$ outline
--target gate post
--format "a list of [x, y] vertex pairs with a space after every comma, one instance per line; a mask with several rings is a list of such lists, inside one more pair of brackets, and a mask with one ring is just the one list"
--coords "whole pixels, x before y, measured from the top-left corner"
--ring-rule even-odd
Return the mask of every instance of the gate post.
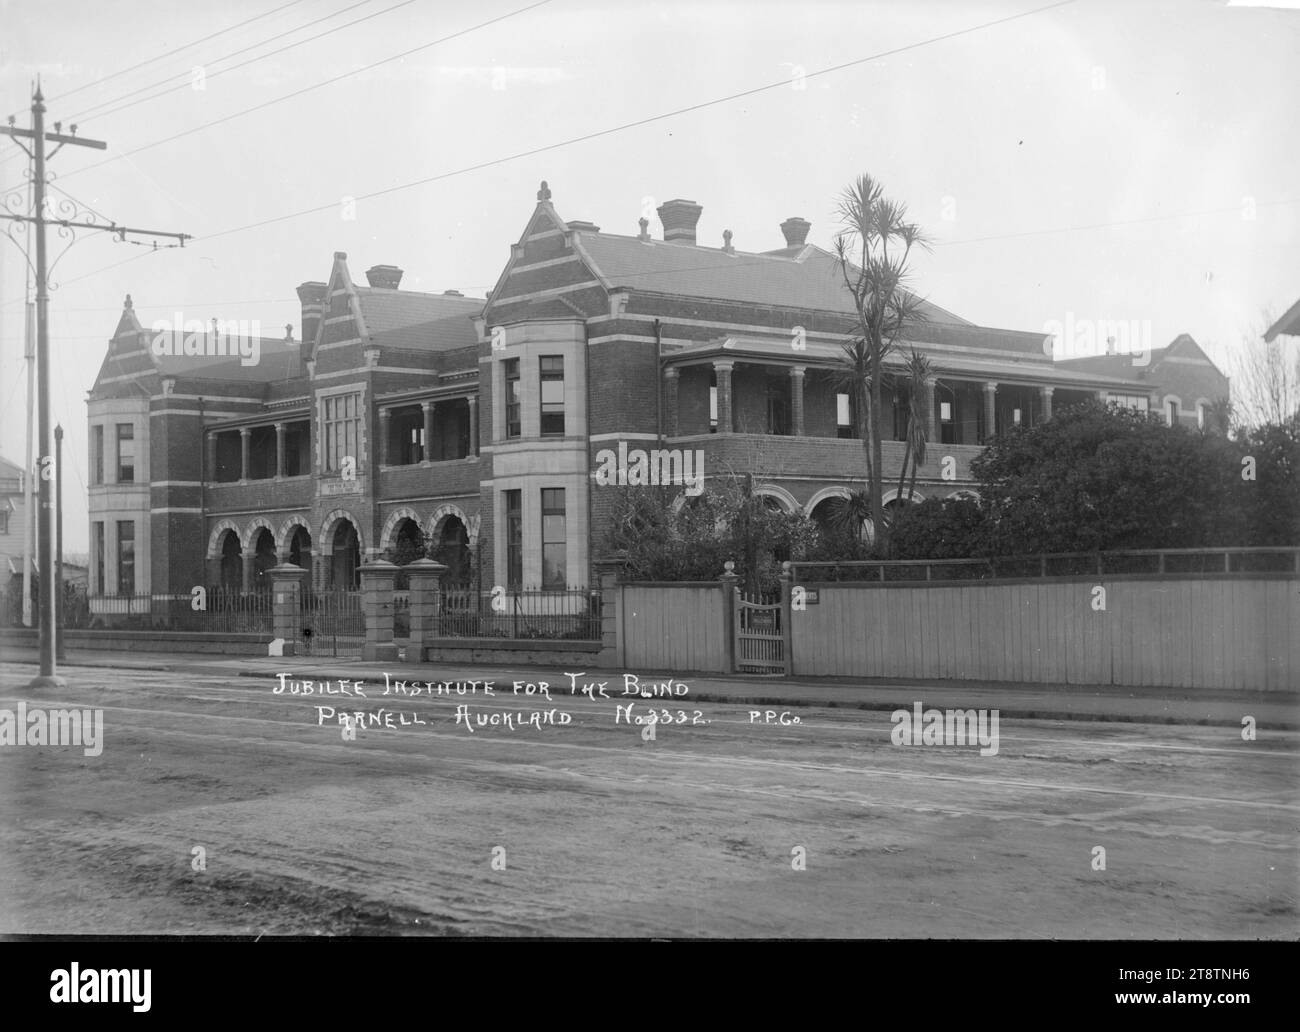
[[421, 558], [404, 566], [409, 578], [410, 635], [406, 653], [406, 663], [411, 664], [424, 662], [425, 651], [435, 636], [442, 610], [441, 591], [441, 579], [449, 567], [426, 558]]
[[597, 665], [603, 667], [622, 667], [625, 663], [625, 644], [622, 637], [623, 633], [622, 611], [623, 601], [622, 594], [623, 588], [618, 582], [618, 574], [622, 564], [616, 560], [597, 560], [593, 564], [597, 572], [601, 594], [601, 613], [602, 647], [597, 656]]
[[362, 584], [362, 604], [366, 629], [365, 643], [362, 652], [362, 659], [370, 661], [392, 661], [397, 659], [397, 647], [394, 641], [394, 578], [399, 568], [388, 560], [378, 559], [362, 565], [359, 570]]
[[720, 577], [722, 602], [723, 638], [725, 645], [725, 672], [736, 673], [736, 599], [736, 589], [740, 578], [734, 574], [734, 562], [729, 560], [724, 563], [724, 572]]
[[780, 615], [783, 641], [782, 648], [784, 663], [784, 673], [787, 677], [793, 673], [791, 600], [792, 592], [792, 565], [788, 560], [782, 563], [782, 570], [779, 576], [780, 588]]
[[296, 654], [300, 638], [301, 614], [301, 597], [302, 585], [309, 572], [293, 564], [280, 563], [269, 571], [272, 583], [272, 631], [273, 637], [283, 639], [284, 643], [283, 655], [292, 656]]

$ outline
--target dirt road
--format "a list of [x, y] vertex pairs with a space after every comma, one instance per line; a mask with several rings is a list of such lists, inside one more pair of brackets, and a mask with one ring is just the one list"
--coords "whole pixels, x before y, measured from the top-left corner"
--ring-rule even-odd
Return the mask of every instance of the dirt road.
[[[1273, 730], [1245, 743], [1237, 726], [1003, 720], [996, 756], [972, 746], [895, 745], [889, 711], [803, 708], [753, 722], [749, 706], [624, 698], [611, 682], [608, 699], [573, 695], [557, 671], [550, 702], [498, 684], [493, 694], [394, 696], [368, 680], [364, 696], [276, 693], [277, 679], [77, 668], [67, 689], [38, 695], [27, 690], [31, 666], [0, 665], [0, 708], [85, 706], [104, 710], [103, 752], [26, 745], [0, 746], [0, 931], [32, 933], [252, 933], [669, 936], [1292, 938], [1299, 932], [1300, 733]], [[635, 716], [654, 706], [673, 715], [646, 741], [644, 726], [622, 722], [615, 707], [636, 701]], [[342, 711], [368, 714], [350, 742], [336, 718]], [[468, 705], [473, 730], [455, 718]]]

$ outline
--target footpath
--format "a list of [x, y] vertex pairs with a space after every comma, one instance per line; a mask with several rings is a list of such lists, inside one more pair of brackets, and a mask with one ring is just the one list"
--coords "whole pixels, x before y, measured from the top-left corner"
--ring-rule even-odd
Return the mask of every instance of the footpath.
[[[918, 701], [925, 707], [997, 709], [1003, 719], [1041, 719], [1206, 725], [1240, 728], [1244, 716], [1253, 716], [1259, 729], [1300, 731], [1300, 691], [1269, 692], [1004, 683], [973, 681], [914, 681], [895, 679], [796, 678], [592, 668], [567, 672], [584, 675], [580, 682], [605, 681], [610, 697], [622, 697], [625, 675], [645, 681], [675, 681], [689, 685], [688, 698], [697, 702], [748, 705], [755, 708], [832, 707], [880, 710], [911, 709]], [[547, 682], [551, 689], [568, 693], [570, 682], [563, 667], [511, 667], [491, 665], [379, 663], [352, 658], [189, 655], [170, 653], [74, 650], [58, 668], [71, 684], [94, 675], [96, 669], [255, 678], [274, 684], [281, 673], [317, 681], [344, 678], [383, 685], [385, 672], [396, 681], [491, 681], [508, 689], [516, 682]], [[0, 660], [37, 670], [38, 655], [34, 648], [5, 647]], [[5, 678], [7, 692], [26, 685], [25, 672]]]

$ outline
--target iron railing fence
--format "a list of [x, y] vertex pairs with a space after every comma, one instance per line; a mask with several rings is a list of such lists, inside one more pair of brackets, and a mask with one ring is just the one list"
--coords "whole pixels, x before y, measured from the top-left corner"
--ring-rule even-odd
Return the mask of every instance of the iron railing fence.
[[202, 586], [201, 591], [184, 594], [153, 594], [149, 593], [93, 595], [86, 599], [90, 625], [126, 629], [135, 628], [161, 630], [226, 633], [270, 633], [272, 629], [273, 602], [270, 590], [244, 592], [219, 585]]
[[881, 560], [830, 562], [792, 562], [791, 575], [796, 582], [915, 582], [979, 580], [1011, 580], [1130, 575], [1160, 575], [1237, 576], [1245, 574], [1300, 575], [1300, 548], [1278, 547], [1243, 547], [1239, 548], [1135, 550], [936, 560]]
[[562, 590], [497, 588], [492, 591], [476, 591], [472, 585], [451, 585], [442, 587], [441, 612], [435, 619], [435, 635], [442, 637], [490, 638], [599, 641], [601, 637], [601, 592], [593, 589], [573, 588]]

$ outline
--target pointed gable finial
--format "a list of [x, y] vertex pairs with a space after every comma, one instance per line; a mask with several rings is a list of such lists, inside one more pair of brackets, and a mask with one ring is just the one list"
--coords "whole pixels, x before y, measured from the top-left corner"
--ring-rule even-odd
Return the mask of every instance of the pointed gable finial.
[[125, 309], [129, 310], [133, 309], [133, 303], [131, 295], [129, 293], [125, 295], [124, 306]]
[[543, 180], [537, 193], [537, 198], [539, 202], [549, 202], [551, 198], [551, 191], [549, 188], [547, 181]]
[[639, 231], [638, 239], [644, 241], [648, 241], [650, 238], [648, 231], [649, 220], [642, 216], [639, 220], [640, 233]]

